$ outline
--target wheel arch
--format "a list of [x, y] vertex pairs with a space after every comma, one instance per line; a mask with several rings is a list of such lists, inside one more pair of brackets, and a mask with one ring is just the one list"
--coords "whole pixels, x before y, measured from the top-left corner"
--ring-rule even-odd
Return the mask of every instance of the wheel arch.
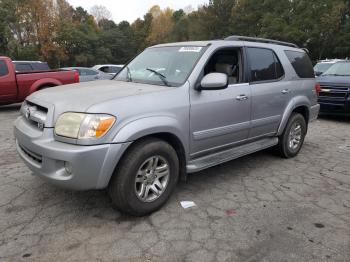
[[31, 93], [39, 90], [44, 87], [50, 87], [62, 85], [62, 84], [59, 80], [50, 78], [45, 78], [43, 79], [37, 80], [37, 81], [33, 83], [30, 89]]
[[292, 113], [300, 113], [305, 119], [307, 125], [309, 121], [309, 118], [310, 114], [309, 109], [308, 107], [304, 105], [305, 106], [299, 106], [293, 109]]
[[[179, 176], [182, 181], [186, 181], [187, 176], [186, 167], [187, 160], [186, 155], [186, 150], [184, 145], [181, 139], [175, 134], [171, 132], [165, 131], [161, 132], [157, 132], [145, 134], [144, 135], [139, 137], [131, 142], [122, 154], [119, 160], [116, 164], [114, 170], [116, 170], [121, 161], [122, 158], [128, 153], [132, 146], [141, 141], [150, 138], [156, 138], [160, 140], [164, 141], [171, 145], [174, 149], [175, 150], [179, 160], [179, 168], [180, 172]], [[108, 184], [109, 183], [113, 175], [114, 171], [113, 172], [108, 180]]]
[[282, 117], [282, 118], [277, 134], [278, 136], [282, 134], [287, 124], [290, 117], [293, 113], [300, 113], [305, 119], [307, 126], [309, 121], [310, 115], [310, 101], [306, 98], [308, 97], [300, 96], [293, 99], [292, 99], [286, 108], [286, 109]]

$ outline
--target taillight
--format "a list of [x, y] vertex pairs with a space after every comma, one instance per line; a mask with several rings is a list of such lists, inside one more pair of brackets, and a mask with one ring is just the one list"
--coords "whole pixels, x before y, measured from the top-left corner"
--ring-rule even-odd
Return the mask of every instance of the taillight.
[[319, 83], [318, 82], [315, 86], [315, 90], [318, 97], [321, 91], [321, 87]]
[[79, 83], [80, 79], [79, 80], [79, 75], [78, 71], [74, 71], [74, 82]]

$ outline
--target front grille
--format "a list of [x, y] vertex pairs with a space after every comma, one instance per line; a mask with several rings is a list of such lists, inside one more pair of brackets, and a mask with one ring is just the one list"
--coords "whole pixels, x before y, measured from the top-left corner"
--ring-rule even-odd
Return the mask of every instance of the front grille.
[[322, 97], [326, 97], [341, 98], [345, 98], [347, 94], [348, 93], [338, 92], [335, 93], [331, 92], [323, 92], [321, 91], [319, 96]]
[[37, 163], [40, 164], [42, 163], [42, 156], [39, 155], [26, 148], [25, 147], [18, 144], [19, 149], [21, 150], [23, 154], [24, 154], [31, 159]]
[[339, 99], [343, 99], [347, 97], [350, 92], [350, 88], [348, 87], [337, 86], [329, 85], [321, 85], [321, 91], [319, 96], [321, 97], [325, 97]]
[[20, 110], [22, 115], [28, 122], [34, 126], [35, 126], [40, 129], [43, 129], [45, 125], [48, 109], [42, 106], [33, 103], [28, 101], [24, 101], [22, 105], [21, 110]]

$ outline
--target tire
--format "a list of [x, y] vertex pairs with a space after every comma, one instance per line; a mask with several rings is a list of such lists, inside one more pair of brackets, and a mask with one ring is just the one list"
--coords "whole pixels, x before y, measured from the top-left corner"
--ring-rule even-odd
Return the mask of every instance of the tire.
[[[290, 117], [286, 126], [282, 134], [279, 138], [279, 142], [277, 146], [277, 150], [280, 156], [286, 158], [290, 158], [294, 157], [298, 154], [302, 147], [307, 131], [307, 126], [305, 118], [299, 113], [293, 113]], [[290, 141], [295, 138], [294, 142]]]
[[[108, 191], [114, 205], [118, 210], [124, 213], [135, 216], [143, 216], [151, 213], [157, 210], [166, 203], [175, 187], [179, 177], [179, 162], [177, 154], [173, 147], [164, 141], [154, 138], [148, 138], [135, 143], [126, 153], [121, 160], [116, 169], [109, 184]], [[159, 196], [154, 192], [158, 191]], [[168, 168], [166, 172], [166, 165]], [[146, 198], [146, 191], [148, 194]]]
[[37, 91], [39, 91], [50, 88], [50, 87], [54, 87], [52, 86], [44, 86], [40, 87]]

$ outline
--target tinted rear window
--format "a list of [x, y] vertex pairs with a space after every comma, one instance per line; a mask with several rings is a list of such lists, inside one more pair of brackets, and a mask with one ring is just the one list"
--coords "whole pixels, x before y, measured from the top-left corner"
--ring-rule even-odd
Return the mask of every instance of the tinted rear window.
[[38, 71], [44, 70], [42, 71], [49, 70], [50, 70], [50, 68], [47, 63], [33, 63], [32, 66], [34, 70], [40, 70]]
[[15, 67], [16, 71], [21, 72], [31, 71], [33, 70], [30, 64], [19, 64], [15, 63]]
[[8, 74], [9, 73], [8, 70], [7, 66], [5, 62], [6, 61], [0, 60], [0, 76], [4, 76]]
[[279, 60], [276, 55], [272, 50], [263, 48], [248, 48], [248, 55], [251, 71], [251, 81], [254, 82], [263, 81], [276, 80], [282, 77], [284, 74], [283, 68]]
[[16, 71], [20, 72], [35, 71], [43, 71], [50, 70], [50, 68], [47, 63], [31, 62], [24, 63], [18, 62], [14, 62], [16, 70]]
[[285, 52], [295, 71], [300, 78], [313, 78], [315, 77], [313, 67], [310, 59], [306, 53], [305, 52], [291, 51], [285, 51]]

